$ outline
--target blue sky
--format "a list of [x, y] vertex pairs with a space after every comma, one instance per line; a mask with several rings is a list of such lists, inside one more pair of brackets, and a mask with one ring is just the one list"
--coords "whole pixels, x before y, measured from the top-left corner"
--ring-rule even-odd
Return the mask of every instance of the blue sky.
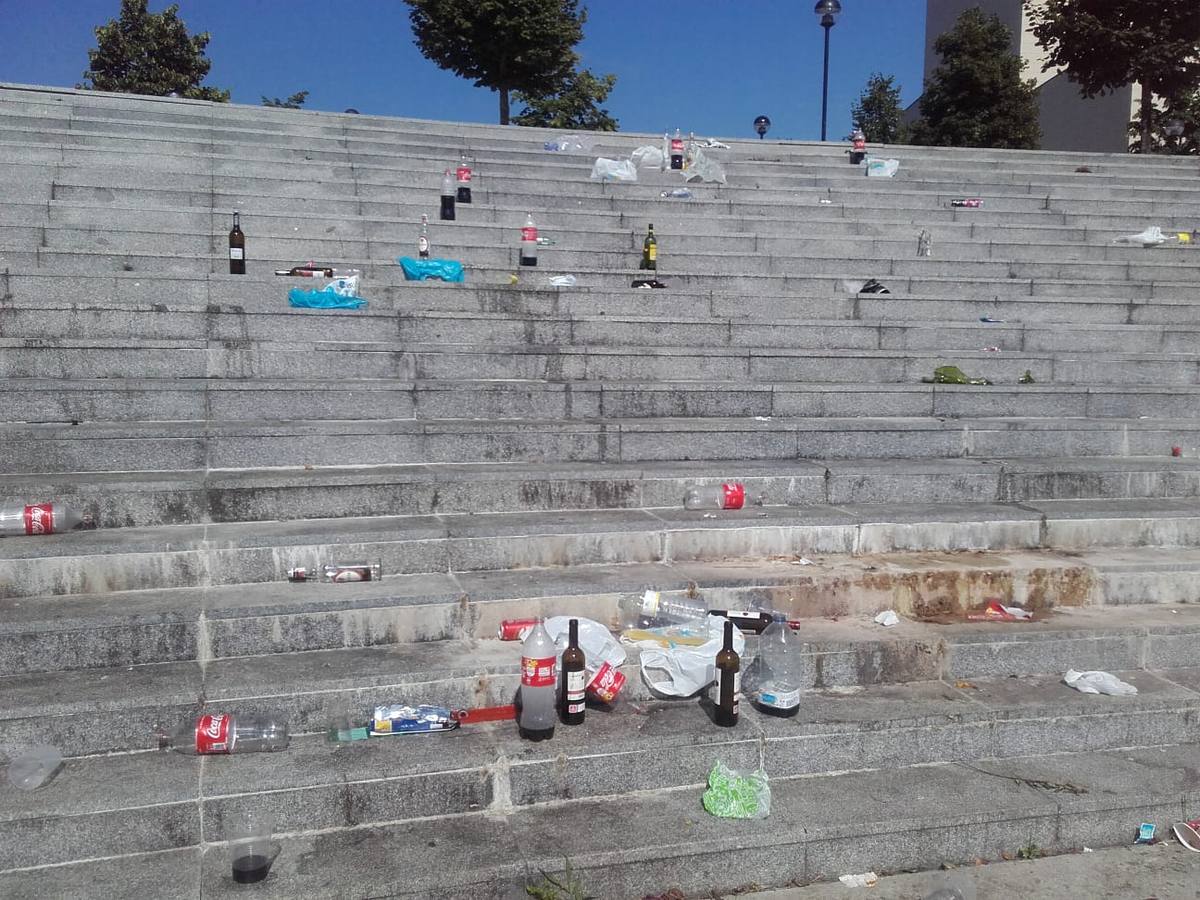
[[[618, 84], [606, 105], [624, 130], [658, 132], [677, 127], [703, 135], [750, 137], [754, 116], [766, 113], [774, 122], [769, 138], [818, 139], [823, 34], [809, 0], [591, 0], [581, 55], [592, 72], [617, 74]], [[210, 31], [212, 68], [206, 83], [232, 90], [234, 102], [258, 103], [261, 95], [282, 96], [307, 88], [309, 108], [337, 111], [353, 106], [363, 113], [486, 122], [497, 122], [498, 97], [432, 65], [414, 47], [405, 4], [396, 0], [179, 0], [180, 14], [192, 32]], [[831, 34], [829, 138], [841, 138], [850, 128], [850, 107], [873, 70], [897, 77], [905, 106], [919, 95], [922, 68], [925, 0], [842, 0], [843, 12]], [[0, 0], [0, 81], [70, 86], [80, 81], [94, 37], [93, 27], [117, 15], [120, 0]], [[153, 12], [167, 5], [163, 0], [150, 0]]]

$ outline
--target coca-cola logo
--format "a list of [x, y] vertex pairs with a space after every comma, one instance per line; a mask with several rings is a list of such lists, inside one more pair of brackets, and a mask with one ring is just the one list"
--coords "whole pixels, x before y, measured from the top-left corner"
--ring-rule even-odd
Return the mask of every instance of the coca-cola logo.
[[25, 515], [26, 533], [30, 535], [40, 535], [52, 533], [53, 528], [52, 511], [50, 504], [30, 505], [25, 508]]
[[210, 738], [217, 739], [222, 736], [222, 731], [225, 714], [220, 714], [207, 717], [208, 721], [207, 727], [203, 729], [205, 735]]

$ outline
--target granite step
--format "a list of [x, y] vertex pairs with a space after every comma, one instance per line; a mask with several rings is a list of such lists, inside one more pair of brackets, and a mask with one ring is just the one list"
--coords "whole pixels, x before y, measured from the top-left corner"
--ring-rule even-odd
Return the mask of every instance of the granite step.
[[[447, 735], [386, 739], [336, 750], [318, 741], [297, 740], [287, 754], [195, 760], [157, 753], [73, 760], [52, 784], [5, 812], [1, 884], [19, 896], [41, 878], [74, 879], [118, 855], [135, 871], [154, 854], [196, 846], [205, 854], [198, 880], [206, 897], [231, 892], [222, 820], [251, 803], [275, 809], [282, 851], [269, 880], [256, 890], [270, 895], [511, 897], [540, 871], [560, 871], [565, 861], [598, 897], [638, 897], [650, 889], [731, 890], [752, 881], [763, 886], [831, 879], [846, 871], [891, 871], [998, 857], [1032, 843], [1047, 852], [1126, 843], [1141, 820], [1168, 827], [1190, 802], [1191, 745], [1183, 725], [1196, 692], [1141, 672], [1138, 698], [1085, 698], [1056, 683], [982, 685], [970, 694], [938, 683], [875, 695], [823, 698], [808, 721], [765, 721], [749, 710], [733, 735], [718, 733], [691, 704], [655, 704], [607, 717], [543, 746], [522, 745], [501, 726], [484, 726]], [[737, 827], [704, 814], [699, 802], [706, 773], [718, 759], [740, 769], [762, 766], [771, 778], [771, 817]], [[396, 874], [387, 866], [357, 875], [374, 858], [407, 858], [440, 846], [455, 858]], [[1053, 723], [1079, 731], [1058, 753], [1045, 752], [1055, 730]], [[489, 855], [463, 860], [464, 846], [486, 847]], [[860, 718], [867, 709], [889, 718], [870, 723]]]
[[[639, 463], [532, 463], [376, 465], [246, 469], [0, 475], [0, 497], [11, 503], [52, 497], [89, 514], [103, 528], [386, 515], [413, 515], [633, 508], [678, 508], [690, 487], [716, 482], [713, 463], [663, 461]], [[741, 480], [753, 496], [765, 494], [771, 504], [1000, 502], [1019, 503], [1046, 500], [1185, 498], [1200, 496], [1200, 462], [1191, 456], [1175, 458], [1165, 454], [1155, 457], [937, 459], [925, 460], [740, 460], [719, 478]], [[1180, 451], [1193, 455], [1197, 449], [1188, 443]]]
[[499, 569], [542, 569], [631, 563], [745, 561], [819, 554], [852, 554], [968, 550], [1081, 550], [1151, 546], [1185, 548], [1200, 546], [1200, 518], [1194, 499], [1053, 500], [1019, 504], [857, 504], [753, 507], [716, 513], [675, 509], [632, 509], [321, 519], [84, 530], [35, 538], [8, 538], [0, 548], [0, 596], [14, 598], [281, 581], [290, 567], [315, 565], [328, 556], [380, 560], [386, 573], [474, 572]]
[[[934, 551], [885, 554], [781, 554], [766, 560], [670, 561], [591, 566], [586, 568], [386, 575], [381, 581], [350, 585], [290, 584], [279, 578], [261, 583], [16, 598], [0, 601], [0, 676], [197, 661], [203, 667], [215, 660], [313, 651], [399, 648], [404, 643], [474, 641], [494, 637], [501, 620], [571, 612], [611, 624], [620, 598], [653, 585], [671, 595], [698, 597], [716, 609], [768, 608], [807, 620], [802, 632], [813, 656], [807, 687], [847, 686], [904, 680], [1049, 671], [1067, 651], [1092, 666], [1177, 667], [1190, 665], [1195, 644], [1192, 604], [1200, 603], [1200, 552], [1190, 548], [1111, 548], [1088, 551]], [[996, 598], [1037, 611], [1037, 620], [1016, 626], [981, 623], [945, 627]], [[901, 626], [882, 630], [870, 618], [889, 607], [906, 618]]]

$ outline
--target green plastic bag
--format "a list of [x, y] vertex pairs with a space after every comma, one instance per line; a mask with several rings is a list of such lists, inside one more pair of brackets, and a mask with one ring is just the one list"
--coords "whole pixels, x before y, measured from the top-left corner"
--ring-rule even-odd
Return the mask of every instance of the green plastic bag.
[[717, 761], [708, 776], [708, 788], [703, 794], [702, 803], [707, 812], [715, 816], [732, 818], [753, 819], [765, 818], [769, 815], [771, 798], [768, 775], [762, 770], [748, 774], [729, 769], [724, 763]]

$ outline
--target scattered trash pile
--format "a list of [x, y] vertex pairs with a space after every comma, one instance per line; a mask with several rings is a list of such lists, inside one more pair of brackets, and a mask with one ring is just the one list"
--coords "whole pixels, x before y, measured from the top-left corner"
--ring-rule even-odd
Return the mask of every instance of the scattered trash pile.
[[[591, 179], [603, 182], [637, 182], [640, 169], [657, 169], [661, 172], [676, 171], [681, 173], [685, 182], [706, 182], [726, 184], [726, 174], [724, 168], [716, 158], [705, 150], [728, 150], [728, 145], [710, 138], [698, 142], [691, 133], [685, 142], [678, 128], [673, 138], [664, 133], [662, 148], [646, 145], [636, 147], [627, 158], [617, 159], [598, 157], [594, 162]], [[690, 198], [690, 192], [664, 191], [661, 197]]]

